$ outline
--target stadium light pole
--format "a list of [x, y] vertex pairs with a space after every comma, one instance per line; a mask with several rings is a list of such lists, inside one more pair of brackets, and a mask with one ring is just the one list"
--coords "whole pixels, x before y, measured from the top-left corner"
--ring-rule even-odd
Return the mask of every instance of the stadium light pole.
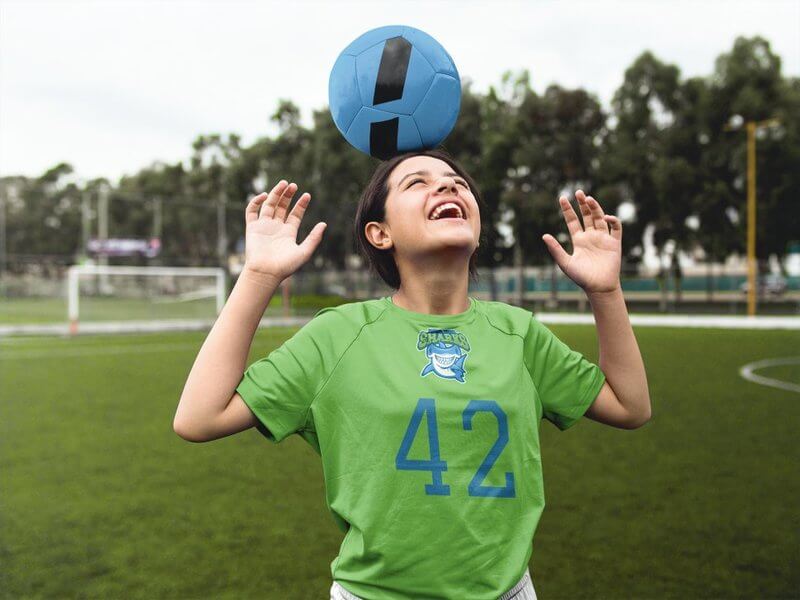
[[[98, 264], [108, 267], [109, 263], [106, 244], [108, 237], [109, 213], [109, 204], [110, 186], [107, 182], [103, 182], [99, 187], [98, 192], [98, 214], [97, 223], [98, 239], [100, 240], [102, 250], [98, 256]], [[99, 277], [100, 291], [102, 295], [111, 295], [111, 288], [107, 273], [103, 272]]]
[[226, 214], [226, 194], [224, 189], [221, 189], [217, 197], [217, 254], [219, 266], [223, 268], [227, 268], [227, 247]]
[[0, 297], [5, 297], [6, 255], [6, 213], [5, 190], [0, 190]]
[[89, 191], [84, 191], [81, 195], [81, 247], [78, 253], [81, 263], [88, 255], [89, 241], [91, 237], [91, 208], [90, 204], [91, 200]]
[[[158, 239], [161, 244], [163, 221], [163, 206], [161, 197], [155, 197], [152, 199], [153, 219], [151, 238]], [[158, 257], [155, 257], [151, 262], [155, 264], [161, 264], [160, 251]]]
[[757, 121], [749, 121], [745, 122], [740, 118], [732, 117], [723, 130], [727, 131], [741, 129], [743, 122], [747, 132], [747, 254], [748, 276], [748, 316], [754, 316], [756, 312], [756, 294], [757, 290], [756, 263], [756, 132], [760, 129], [771, 127], [779, 124], [779, 119], [773, 118]]

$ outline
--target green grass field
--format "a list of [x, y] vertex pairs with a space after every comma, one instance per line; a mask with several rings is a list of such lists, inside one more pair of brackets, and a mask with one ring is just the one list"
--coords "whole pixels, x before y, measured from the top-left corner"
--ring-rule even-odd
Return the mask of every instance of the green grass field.
[[[80, 302], [80, 318], [82, 322], [139, 320], [191, 319], [206, 319], [213, 320], [216, 316], [216, 303], [214, 298], [206, 298], [188, 301], [158, 303], [144, 299], [105, 297], [83, 297]], [[0, 298], [0, 325], [58, 323], [68, 322], [67, 303], [66, 298], [29, 298]], [[338, 304], [348, 301], [337, 296], [323, 296], [305, 295], [292, 297], [291, 310], [293, 315], [313, 315], [322, 307]], [[265, 316], [283, 316], [283, 303], [279, 290], [271, 300], [265, 312]]]
[[[206, 444], [185, 443], [172, 432], [171, 422], [185, 379], [205, 335], [183, 334], [56, 339], [13, 338], [0, 341], [0, 596], [64, 598], [328, 598], [330, 566], [343, 536], [326, 510], [320, 460], [297, 435], [273, 446], [254, 430]], [[636, 328], [647, 368], [654, 411], [653, 421], [637, 431], [618, 430], [586, 420], [564, 433], [543, 421], [542, 446], [547, 504], [535, 538], [531, 571], [538, 598], [797, 598], [800, 587], [800, 520], [798, 516], [800, 396], [740, 379], [738, 367], [753, 360], [798, 355], [800, 336], [796, 331], [742, 331]], [[592, 360], [597, 359], [595, 330], [587, 326], [551, 326], [560, 338]], [[250, 360], [263, 356], [292, 334], [290, 328], [259, 331]], [[800, 382], [797, 370], [778, 367], [758, 373]]]

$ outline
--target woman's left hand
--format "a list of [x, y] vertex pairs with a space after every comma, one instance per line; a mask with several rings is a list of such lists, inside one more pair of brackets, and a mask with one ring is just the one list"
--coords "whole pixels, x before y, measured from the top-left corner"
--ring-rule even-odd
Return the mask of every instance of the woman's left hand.
[[621, 247], [622, 228], [619, 219], [615, 216], [605, 214], [597, 201], [592, 196], [587, 197], [582, 190], [577, 190], [576, 195], [581, 211], [584, 225], [583, 229], [578, 218], [566, 196], [561, 196], [559, 200], [571, 238], [574, 253], [570, 256], [552, 235], [546, 233], [542, 238], [555, 261], [565, 274], [588, 293], [612, 291], [620, 287]]

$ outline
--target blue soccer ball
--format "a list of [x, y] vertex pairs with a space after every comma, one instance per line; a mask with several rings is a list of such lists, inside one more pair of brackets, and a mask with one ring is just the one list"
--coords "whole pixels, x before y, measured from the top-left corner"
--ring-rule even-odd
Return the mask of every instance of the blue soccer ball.
[[396, 25], [373, 29], [358, 37], [341, 52], [332, 68], [329, 81], [329, 107], [336, 126], [351, 145], [363, 152], [382, 160], [403, 152], [437, 147], [453, 129], [460, 109], [461, 95], [460, 77], [451, 56], [433, 37], [413, 27]]

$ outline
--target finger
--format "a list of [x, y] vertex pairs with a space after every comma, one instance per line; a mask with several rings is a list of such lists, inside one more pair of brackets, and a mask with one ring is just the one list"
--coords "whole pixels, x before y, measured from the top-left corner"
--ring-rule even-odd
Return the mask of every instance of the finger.
[[605, 215], [604, 218], [610, 228], [610, 233], [612, 237], [616, 239], [621, 241], [622, 235], [622, 229], [621, 222], [616, 216], [610, 215]]
[[310, 193], [306, 192], [298, 199], [286, 220], [286, 224], [291, 224], [299, 227], [310, 200]]
[[245, 218], [246, 224], [257, 219], [259, 215], [259, 210], [262, 204], [268, 197], [268, 193], [264, 192], [252, 198], [247, 204], [245, 214]]
[[575, 212], [566, 196], [560, 196], [559, 201], [569, 233], [573, 237], [582, 230], [579, 220]]
[[287, 181], [282, 179], [277, 183], [269, 193], [269, 196], [266, 201], [262, 204], [259, 217], [272, 216], [274, 212], [275, 207], [279, 201], [286, 187], [289, 185]]
[[584, 193], [582, 190], [577, 190], [575, 195], [578, 201], [582, 216], [584, 230], [594, 229], [593, 218]]
[[306, 257], [306, 261], [312, 255], [321, 241], [325, 230], [328, 225], [324, 222], [318, 222], [299, 246], [303, 251]]
[[285, 220], [288, 207], [298, 188], [297, 183], [291, 182], [285, 190], [276, 206], [273, 218], [280, 220], [282, 222]]
[[595, 228], [606, 233], [609, 233], [609, 229], [607, 224], [603, 217], [604, 217], [604, 213], [600, 205], [593, 197], [589, 196], [587, 199], [587, 203], [590, 210]]
[[556, 262], [563, 271], [570, 258], [570, 256], [553, 236], [549, 234], [544, 234], [542, 238], [546, 245], [550, 253]]

